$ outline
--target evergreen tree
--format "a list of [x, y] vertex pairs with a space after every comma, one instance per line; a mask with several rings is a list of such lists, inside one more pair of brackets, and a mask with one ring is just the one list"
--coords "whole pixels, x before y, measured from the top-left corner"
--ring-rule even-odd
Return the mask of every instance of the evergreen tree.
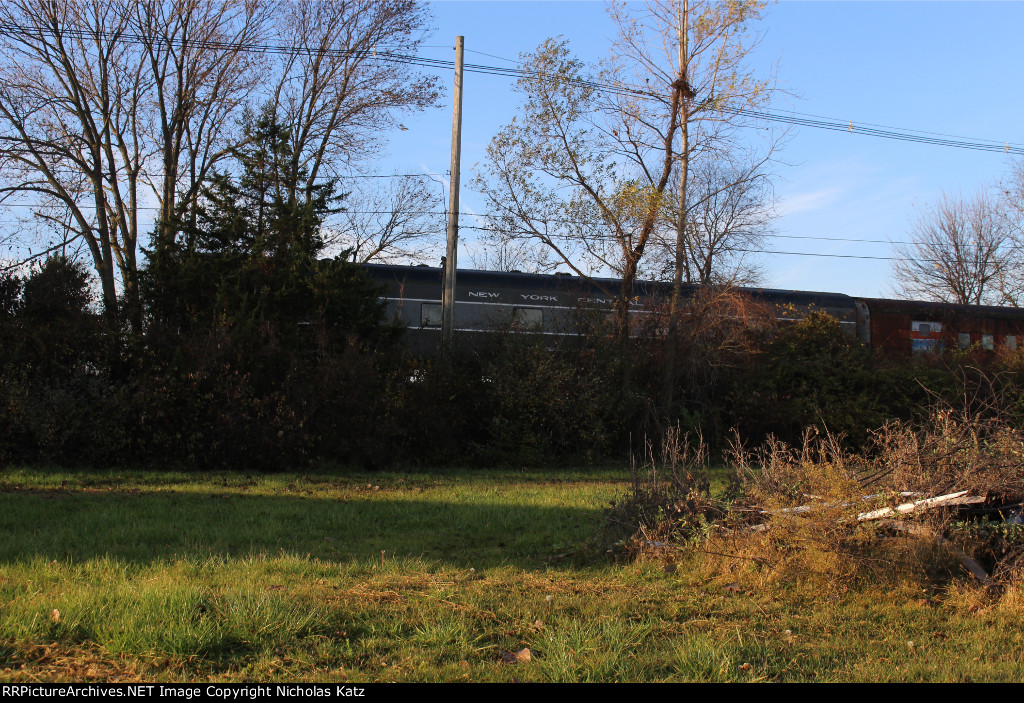
[[284, 350], [311, 343], [310, 332], [317, 332], [317, 343], [341, 340], [352, 334], [371, 339], [379, 333], [382, 310], [375, 288], [345, 254], [330, 260], [317, 260], [325, 245], [320, 232], [326, 215], [340, 210], [344, 195], [337, 194], [335, 181], [313, 183], [290, 148], [290, 134], [267, 109], [258, 117], [247, 120], [244, 143], [233, 151], [239, 174], [217, 173], [204, 189], [196, 225], [173, 239], [175, 248], [155, 252], [148, 278], [154, 323], [166, 331], [226, 331], [243, 354], [268, 345]]

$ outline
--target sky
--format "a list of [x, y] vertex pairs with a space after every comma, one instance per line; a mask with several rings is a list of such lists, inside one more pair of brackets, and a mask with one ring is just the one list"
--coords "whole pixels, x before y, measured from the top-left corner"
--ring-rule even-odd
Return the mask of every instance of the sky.
[[[769, 107], [774, 112], [798, 112], [837, 120], [1024, 145], [1024, 58], [1019, 35], [1024, 23], [1024, 2], [832, 2], [784, 0], [768, 7], [764, 19], [752, 28], [762, 39], [749, 64], [754, 75], [775, 75], [785, 91]], [[798, 127], [791, 130], [779, 164], [774, 168], [778, 213], [767, 249], [791, 254], [760, 255], [765, 285], [776, 288], [827, 291], [867, 297], [892, 297], [892, 242], [906, 241], [912, 221], [945, 193], [969, 195], [1006, 177], [1013, 162], [1007, 155]], [[455, 36], [465, 36], [466, 63], [513, 67], [521, 52], [533, 50], [548, 37], [563, 36], [580, 59], [596, 60], [607, 56], [614, 30], [603, 3], [594, 1], [452, 0], [431, 3], [435, 27], [419, 52], [422, 57], [453, 60]], [[519, 97], [511, 92], [512, 79], [467, 72], [464, 80], [461, 212], [484, 212], [483, 200], [467, 186], [491, 138], [515, 115]], [[440, 74], [447, 93], [438, 108], [402, 119], [407, 129], [393, 134], [380, 172], [447, 174], [450, 166], [452, 72]], [[460, 243], [459, 267], [471, 266], [470, 241]]]

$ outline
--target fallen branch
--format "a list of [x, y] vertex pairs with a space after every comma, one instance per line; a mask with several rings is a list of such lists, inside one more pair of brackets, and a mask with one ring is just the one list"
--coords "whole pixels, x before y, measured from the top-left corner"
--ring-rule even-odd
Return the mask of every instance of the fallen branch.
[[863, 521], [876, 520], [898, 514], [904, 514], [920, 510], [925, 510], [933, 508], [984, 503], [985, 498], [978, 496], [967, 496], [967, 490], [902, 504], [894, 508], [888, 507], [858, 514], [857, 521]]
[[[802, 505], [789, 508], [785, 508], [774, 510], [759, 509], [755, 511], [761, 514], [783, 514], [790, 513], [801, 514], [839, 507], [850, 507], [856, 504], [853, 502], [846, 502], [841, 504], [831, 503], [820, 505]], [[873, 494], [861, 496], [858, 502], [864, 502], [873, 500], [882, 496], [882, 494]], [[902, 497], [909, 497], [919, 495], [919, 493], [906, 491], [898, 494]], [[810, 495], [805, 495], [804, 497], [815, 499], [820, 499], [820, 496]]]
[[[941, 507], [968, 506], [982, 504], [987, 500], [982, 496], [967, 496], [967, 490], [901, 504], [895, 507], [887, 507], [858, 514], [856, 520], [860, 522], [875, 520], [899, 514], [905, 514], [921, 510], [926, 510]], [[839, 504], [827, 504], [819, 506], [809, 505], [804, 505], [774, 510], [754, 510], [763, 515], [796, 514], [804, 514], [821, 510], [854, 506], [853, 501]], [[746, 527], [746, 531], [752, 531], [759, 532], [771, 529], [768, 523]], [[861, 496], [862, 501], [876, 499], [878, 495]], [[911, 492], [901, 492], [899, 496], [906, 497], [920, 494]]]

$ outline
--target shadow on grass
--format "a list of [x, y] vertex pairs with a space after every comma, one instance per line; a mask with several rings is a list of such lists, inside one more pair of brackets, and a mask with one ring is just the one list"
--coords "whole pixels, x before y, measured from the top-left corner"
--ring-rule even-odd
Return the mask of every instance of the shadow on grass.
[[573, 564], [582, 565], [580, 557], [572, 555], [580, 543], [597, 535], [601, 521], [601, 508], [550, 507], [482, 502], [444, 502], [411, 494], [331, 499], [319, 497], [110, 490], [99, 491], [11, 490], [2, 492], [0, 563], [13, 563], [35, 558], [76, 562], [104, 556], [133, 563], [173, 559], [291, 554], [338, 562], [373, 559], [416, 557], [458, 567], [486, 568], [505, 565], [536, 570], [552, 563], [566, 564], [566, 553]]

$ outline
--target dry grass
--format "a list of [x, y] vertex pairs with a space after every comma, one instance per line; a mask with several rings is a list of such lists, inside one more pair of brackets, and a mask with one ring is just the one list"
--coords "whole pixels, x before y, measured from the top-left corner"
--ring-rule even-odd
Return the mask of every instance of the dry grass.
[[[634, 526], [635, 533], [626, 543], [639, 555], [677, 561], [683, 551], [702, 553], [701, 567], [710, 578], [747, 576], [759, 587], [782, 582], [814, 582], [827, 593], [861, 587], [878, 588], [907, 583], [926, 588], [968, 577], [967, 567], [996, 592], [1018, 578], [1024, 565], [1024, 525], [1016, 524], [1024, 496], [1024, 433], [1007, 419], [994, 395], [995, 381], [976, 385], [960, 408], [937, 404], [926, 423], [891, 423], [876, 431], [873, 444], [862, 454], [845, 450], [841, 438], [809, 428], [798, 447], [771, 438], [755, 449], [746, 449], [736, 436], [732, 444], [728, 463], [741, 480], [726, 494], [714, 496], [708, 488], [704, 444], [668, 433], [658, 461], [650, 450], [645, 470], [635, 472], [632, 492], [611, 512], [614, 520]], [[896, 505], [959, 492], [977, 500], [974, 504], [897, 512]], [[868, 516], [868, 512], [888, 508], [894, 511], [883, 520]]]
[[631, 464], [631, 484], [628, 494], [612, 503], [608, 515], [617, 529], [625, 528], [633, 533], [622, 543], [627, 552], [634, 556], [673, 549], [705, 536], [709, 526], [727, 516], [727, 506], [723, 501], [712, 498], [712, 484], [708, 468], [708, 449], [701, 436], [692, 439], [674, 428], [668, 430], [658, 453], [649, 441], [646, 446], [646, 462], [639, 468], [634, 460]]

